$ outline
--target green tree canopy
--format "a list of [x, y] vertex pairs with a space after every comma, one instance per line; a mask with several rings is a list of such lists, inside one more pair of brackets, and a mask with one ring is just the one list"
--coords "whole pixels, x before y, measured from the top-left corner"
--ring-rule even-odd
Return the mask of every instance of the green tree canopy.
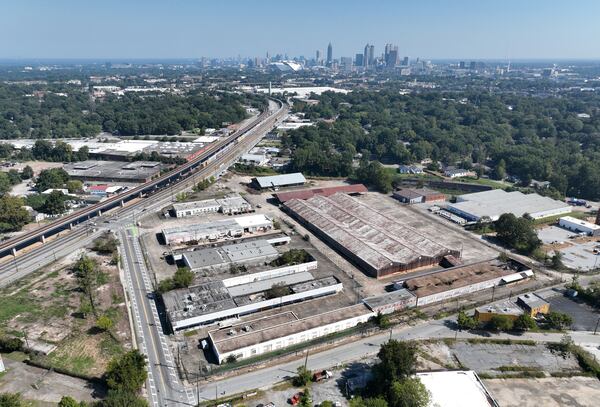
[[106, 382], [110, 389], [120, 391], [120, 390], [134, 394], [139, 392], [147, 378], [146, 363], [145, 357], [137, 350], [132, 350], [114, 359], [109, 363], [106, 374]]

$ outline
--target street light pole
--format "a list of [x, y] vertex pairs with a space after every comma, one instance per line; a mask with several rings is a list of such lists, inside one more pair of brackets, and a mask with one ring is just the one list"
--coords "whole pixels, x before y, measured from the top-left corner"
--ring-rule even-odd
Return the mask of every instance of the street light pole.
[[594, 331], [594, 333], [592, 334], [596, 335], [598, 327], [600, 323], [600, 317], [599, 317], [596, 324]]

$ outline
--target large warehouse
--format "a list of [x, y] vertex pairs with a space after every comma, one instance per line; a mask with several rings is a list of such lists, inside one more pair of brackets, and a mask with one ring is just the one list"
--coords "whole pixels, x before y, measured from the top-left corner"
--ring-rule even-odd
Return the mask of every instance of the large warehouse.
[[195, 272], [207, 269], [219, 270], [228, 269], [232, 264], [241, 265], [258, 265], [273, 260], [279, 256], [279, 252], [266, 240], [255, 240], [234, 244], [230, 244], [217, 247], [210, 247], [184, 253], [182, 256], [185, 265]]
[[316, 195], [306, 200], [292, 199], [283, 206], [295, 217], [329, 244], [372, 276], [378, 278], [396, 273], [410, 271], [419, 268], [438, 264], [447, 254], [460, 258], [460, 251], [448, 248], [434, 240], [434, 236], [428, 236], [409, 226], [397, 217], [392, 218], [373, 209], [357, 199], [343, 193], [337, 193], [329, 197]]
[[166, 167], [159, 162], [149, 161], [136, 161], [128, 163], [113, 161], [102, 161], [88, 160], [86, 161], [66, 164], [64, 169], [71, 179], [80, 180], [84, 182], [120, 182], [145, 183], [158, 176], [160, 171]]
[[240, 237], [245, 234], [270, 230], [274, 227], [271, 219], [264, 215], [259, 215], [252, 215], [220, 220], [206, 223], [188, 225], [181, 227], [168, 228], [161, 230], [166, 244], [179, 244], [193, 241], [197, 242], [206, 241], [214, 241], [225, 238], [234, 237]]
[[255, 188], [260, 189], [277, 189], [283, 187], [300, 186], [305, 184], [306, 180], [302, 173], [291, 173], [289, 174], [284, 174], [271, 176], [267, 176], [257, 177], [252, 179], [252, 184]]
[[[171, 327], [175, 331], [199, 325], [209, 324], [217, 321], [257, 312], [261, 310], [337, 293], [343, 290], [343, 284], [333, 276], [315, 279], [309, 270], [316, 266], [311, 262], [231, 278], [220, 281], [212, 281], [187, 288], [170, 291], [162, 295]], [[286, 294], [279, 296], [271, 296], [269, 291], [274, 285], [286, 290]]]
[[226, 328], [210, 332], [209, 337], [214, 354], [220, 363], [226, 361], [228, 357], [233, 356], [238, 360], [270, 352], [296, 344], [305, 342], [337, 332], [351, 328], [361, 323], [367, 322], [375, 314], [363, 305], [359, 304], [308, 317], [299, 320], [294, 313], [290, 311], [280, 313]]
[[534, 193], [530, 194], [524, 194], [518, 191], [509, 192], [499, 189], [493, 190], [461, 195], [457, 197], [457, 203], [447, 205], [447, 210], [456, 214], [470, 221], [476, 221], [487, 218], [491, 221], [496, 221], [502, 214], [511, 213], [518, 217], [528, 214], [533, 219], [539, 219], [553, 216], [566, 214], [571, 212], [571, 206], [563, 202], [539, 195]]

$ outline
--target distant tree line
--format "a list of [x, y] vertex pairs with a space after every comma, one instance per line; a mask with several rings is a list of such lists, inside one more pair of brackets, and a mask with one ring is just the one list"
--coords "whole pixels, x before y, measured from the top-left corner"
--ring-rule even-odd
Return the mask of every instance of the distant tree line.
[[[600, 96], [587, 92], [564, 93], [561, 97], [536, 97], [512, 93], [494, 94], [481, 90], [454, 92], [429, 91], [417, 94], [402, 95], [393, 86], [377, 91], [358, 90], [345, 94], [327, 92], [315, 97], [320, 103], [313, 105], [299, 102], [294, 105], [294, 110], [305, 114], [307, 118], [318, 121], [316, 126], [307, 126], [291, 131], [282, 138], [285, 147], [293, 148], [291, 168], [313, 175], [340, 176], [346, 177], [353, 174], [353, 158], [358, 153], [370, 161], [379, 161], [385, 164], [405, 164], [428, 158], [449, 165], [473, 166], [484, 165], [492, 168], [490, 175], [499, 179], [507, 174], [518, 177], [525, 186], [533, 179], [548, 180], [559, 193], [591, 199], [600, 199], [600, 117], [597, 113], [600, 108]], [[581, 118], [578, 113], [587, 113], [591, 118]]]

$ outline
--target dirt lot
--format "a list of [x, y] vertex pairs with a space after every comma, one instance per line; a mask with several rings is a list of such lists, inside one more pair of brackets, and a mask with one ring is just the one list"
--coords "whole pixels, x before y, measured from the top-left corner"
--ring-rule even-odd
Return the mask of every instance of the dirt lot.
[[59, 263], [59, 267], [44, 270], [20, 281], [18, 285], [10, 286], [0, 292], [0, 331], [26, 339], [31, 347], [52, 350], [47, 356], [38, 356], [41, 363], [86, 375], [99, 377], [103, 374], [110, 359], [130, 346], [130, 332], [122, 290], [116, 266], [110, 264], [110, 256], [98, 256], [92, 253], [88, 253], [99, 265], [98, 287], [94, 292], [97, 315], [108, 315], [113, 322], [112, 336], [95, 328], [95, 318], [92, 313], [82, 314], [81, 307], [83, 298], [70, 266], [78, 258], [76, 254], [70, 257], [71, 263]]
[[484, 380], [484, 383], [499, 404], [504, 407], [596, 407], [600, 398], [600, 380], [590, 377], [573, 377], [571, 378], [514, 379], [500, 379]]

